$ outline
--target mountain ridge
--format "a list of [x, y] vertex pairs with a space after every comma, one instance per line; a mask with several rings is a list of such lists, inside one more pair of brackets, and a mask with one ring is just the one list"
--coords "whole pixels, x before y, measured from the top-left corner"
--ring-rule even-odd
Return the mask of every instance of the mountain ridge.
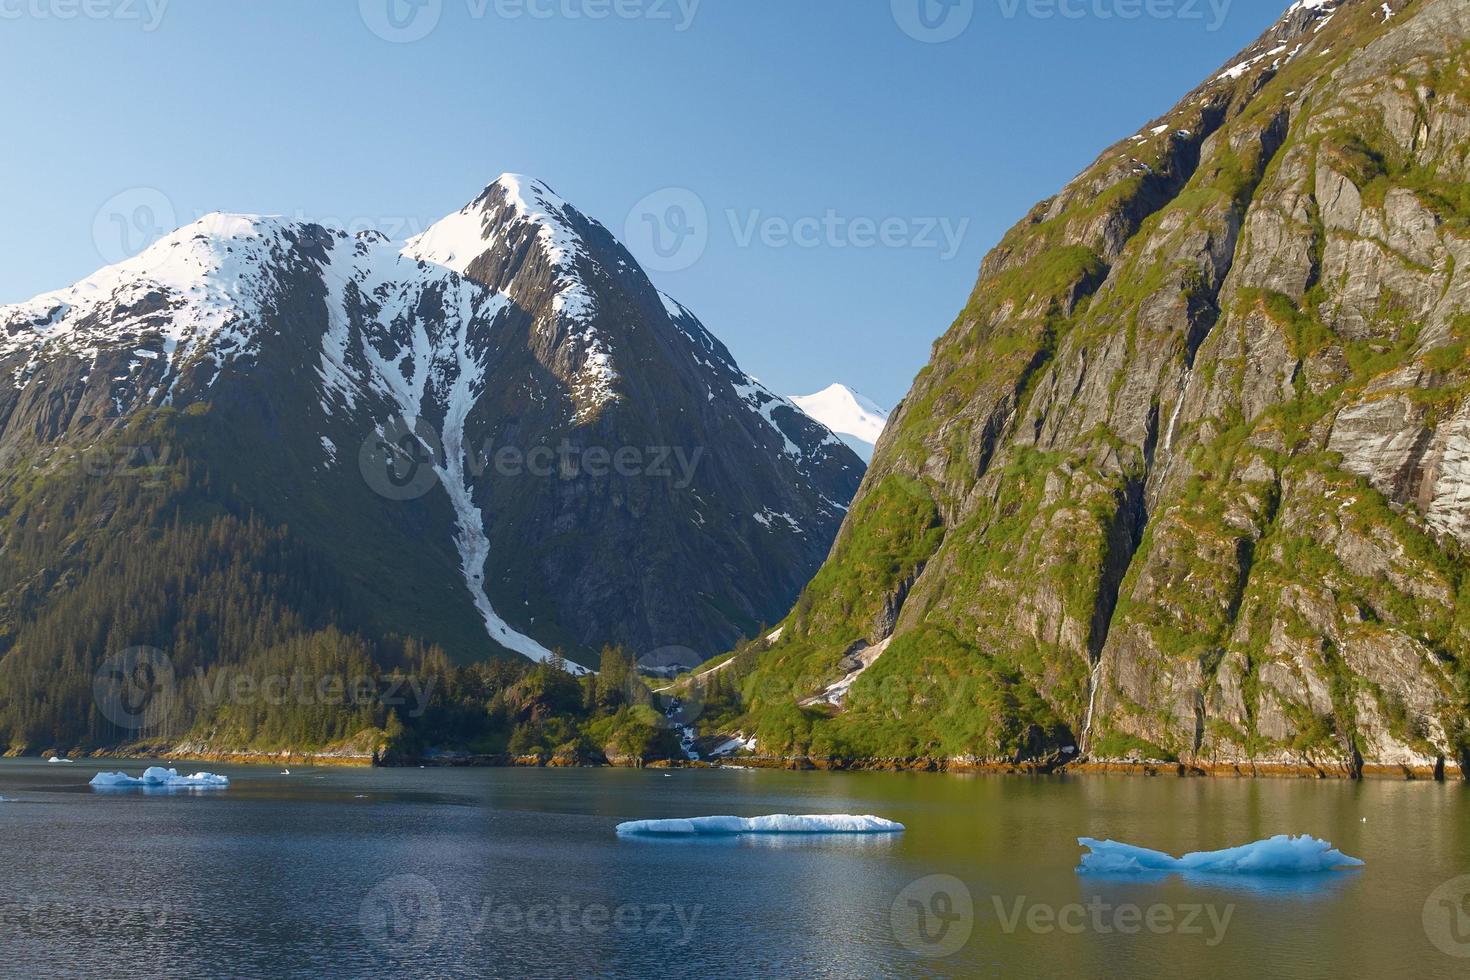
[[[255, 620], [270, 589], [285, 608], [312, 595], [311, 616], [275, 615], [288, 631], [334, 628], [437, 645], [459, 663], [502, 652], [595, 666], [604, 643], [641, 653], [684, 646], [696, 662], [783, 613], [826, 552], [863, 465], [836, 437], [751, 379], [690, 311], [659, 292], [613, 235], [536, 181], [508, 176], [490, 184], [461, 211], [408, 245], [288, 219], [210, 214], [73, 286], [0, 309], [0, 539], [17, 560], [0, 579], [0, 714], [22, 709], [20, 673], [56, 669], [55, 657], [79, 664], [143, 643], [190, 663], [212, 653], [195, 649], [197, 630], [172, 618], [188, 599], [167, 583], [161, 608], [131, 565], [154, 567], [161, 542], [199, 563], [190, 527], [214, 527], [219, 535], [280, 534], [288, 550], [312, 553], [327, 593], [302, 580], [300, 566], [276, 580], [245, 577], [230, 586], [242, 636], [267, 644], [279, 627]], [[245, 544], [236, 569], [225, 551], [212, 575], [245, 576]], [[111, 454], [132, 463], [96, 465]]]
[[964, 760], [1035, 766], [1156, 760], [1194, 770], [1440, 773], [1470, 768], [1462, 538], [1435, 528], [1457, 526], [1465, 311], [1466, 138], [1470, 133], [1466, 48], [1470, 11], [1443, 0], [1391, 4], [1325, 0], [1294, 4], [1263, 35], [1161, 117], [1108, 149], [1055, 196], [1038, 203], [985, 258], [973, 293], [893, 417], [829, 559], [741, 681], [744, 698], [725, 722], [755, 736], [763, 754], [850, 763], [867, 759]]

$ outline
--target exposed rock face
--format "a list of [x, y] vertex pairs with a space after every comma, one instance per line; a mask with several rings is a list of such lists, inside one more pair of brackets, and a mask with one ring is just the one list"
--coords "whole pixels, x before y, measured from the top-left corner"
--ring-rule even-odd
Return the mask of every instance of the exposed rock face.
[[890, 650], [854, 684], [847, 710], [830, 718], [790, 713], [782, 686], [756, 686], [762, 750], [821, 754], [1034, 757], [1077, 745], [1094, 760], [1144, 757], [1204, 766], [1293, 766], [1354, 773], [1364, 766], [1453, 767], [1469, 743], [1470, 634], [1463, 549], [1470, 544], [1470, 362], [1470, 6], [1456, 0], [1326, 1], [1296, 4], [1261, 39], [1155, 123], [1104, 152], [1092, 166], [1010, 231], [984, 262], [974, 294], [889, 424], [839, 541], [760, 670], [803, 693], [832, 681], [852, 640], [883, 640], [899, 597]]
[[[573, 445], [582, 464], [574, 479], [546, 479], [529, 491], [524, 474], [505, 474], [492, 465], [476, 490], [476, 503], [498, 519], [486, 521], [490, 553], [500, 557], [486, 587], [507, 608], [537, 604], [575, 647], [619, 641], [642, 653], [679, 645], [708, 656], [755, 626], [778, 619], [825, 556], [863, 471], [863, 463], [834, 435], [749, 377], [691, 312], [653, 287], [631, 254], [607, 230], [538, 182], [506, 175], [463, 210], [411, 243], [405, 254], [433, 262], [435, 249], [451, 249], [437, 258], [511, 301], [498, 343], [515, 353], [492, 361], [475, 415], [479, 444], [498, 448]], [[640, 466], [628, 476], [582, 452], [594, 448], [636, 450]]]
[[[67, 601], [66, 583], [99, 572], [85, 537], [146, 530], [108, 526], [110, 509], [145, 484], [104, 472], [82, 489], [75, 478], [93, 451], [144, 450], [149, 465], [189, 469], [191, 489], [163, 510], [202, 520], [227, 511], [284, 528], [332, 571], [335, 622], [342, 627], [419, 637], [468, 660], [502, 649], [542, 659], [555, 647], [589, 664], [605, 642], [643, 652], [676, 645], [710, 656], [785, 611], [826, 554], [864, 464], [834, 435], [750, 378], [689, 311], [658, 292], [612, 234], [536, 181], [507, 175], [404, 249], [371, 232], [354, 236], [298, 221], [212, 214], [70, 289], [0, 310], [0, 534], [53, 528], [56, 540], [34, 541], [35, 567], [15, 565], [0, 580], [0, 652], [27, 645], [27, 628]], [[123, 577], [98, 630], [131, 604], [127, 588], [146, 588]], [[65, 506], [76, 536], [45, 518]], [[118, 632], [117, 643], [159, 642]]]

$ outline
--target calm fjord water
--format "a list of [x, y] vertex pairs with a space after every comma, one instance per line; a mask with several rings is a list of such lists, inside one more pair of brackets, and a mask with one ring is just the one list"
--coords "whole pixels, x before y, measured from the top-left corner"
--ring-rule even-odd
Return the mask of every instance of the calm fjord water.
[[[189, 794], [96, 793], [86, 786], [98, 763], [50, 764], [26, 760], [0, 762], [0, 834], [8, 855], [0, 911], [0, 971], [7, 975], [196, 975], [803, 976], [1458, 977], [1470, 973], [1470, 957], [1470, 910], [1453, 878], [1470, 873], [1470, 789], [1461, 784], [1114, 777], [1027, 777], [654, 770], [331, 770], [209, 766], [233, 779], [228, 791]], [[1234, 845], [1283, 832], [1314, 834], [1367, 861], [1364, 870], [1303, 877], [1102, 879], [1077, 874], [1077, 836], [1110, 837], [1176, 853]], [[657, 842], [616, 837], [615, 823], [633, 818], [776, 813], [869, 812], [906, 823], [907, 833], [889, 837], [751, 837]]]

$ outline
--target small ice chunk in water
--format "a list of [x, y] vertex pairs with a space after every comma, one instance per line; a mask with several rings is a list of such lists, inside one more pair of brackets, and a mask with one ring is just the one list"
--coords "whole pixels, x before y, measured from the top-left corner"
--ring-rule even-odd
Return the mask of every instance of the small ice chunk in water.
[[179, 774], [178, 770], [159, 767], [148, 767], [139, 778], [121, 772], [99, 773], [90, 781], [90, 785], [97, 788], [224, 788], [230, 784], [226, 776], [205, 772], [201, 772], [186, 776]]
[[1321, 872], [1339, 868], [1363, 866], [1363, 860], [1343, 854], [1329, 843], [1309, 835], [1295, 836], [1282, 834], [1247, 844], [1215, 851], [1191, 852], [1177, 858], [1166, 853], [1109, 840], [1101, 841], [1091, 838], [1078, 838], [1078, 843], [1090, 849], [1082, 858], [1077, 871], [1087, 873], [1126, 873], [1160, 871], [1194, 872], [1220, 874], [1288, 874]]
[[797, 815], [777, 814], [747, 818], [732, 816], [712, 816], [688, 818], [639, 820], [620, 823], [615, 830], [621, 835], [717, 835], [792, 833], [821, 834], [894, 833], [906, 830], [902, 824], [876, 816], [843, 814]]

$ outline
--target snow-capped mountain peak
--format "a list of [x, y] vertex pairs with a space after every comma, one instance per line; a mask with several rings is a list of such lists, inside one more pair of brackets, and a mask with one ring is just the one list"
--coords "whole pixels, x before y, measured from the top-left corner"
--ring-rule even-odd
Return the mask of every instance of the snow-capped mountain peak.
[[586, 250], [575, 228], [577, 224], [590, 221], [557, 194], [544, 181], [517, 174], [506, 173], [499, 176], [461, 210], [442, 219], [405, 244], [403, 253], [412, 258], [465, 274], [473, 263], [492, 249], [520, 223], [531, 225], [548, 261], [558, 269], [573, 271], [577, 257], [585, 256]]
[[226, 255], [232, 254], [234, 245], [268, 238], [280, 230], [281, 220], [261, 216], [217, 213], [209, 214], [162, 237], [134, 256], [101, 269], [70, 287], [42, 294], [22, 303], [0, 308], [7, 317], [31, 310], [50, 312], [64, 306], [65, 312], [51, 319], [58, 322], [72, 310], [91, 306], [112, 297], [123, 286], [152, 285], [187, 289], [216, 278], [224, 269]]
[[888, 413], [871, 400], [839, 383], [834, 383], [821, 391], [808, 395], [792, 395], [787, 398], [810, 417], [824, 425], [839, 436], [866, 461], [871, 461], [874, 447], [888, 419]]
[[134, 256], [101, 269], [68, 288], [45, 293], [16, 305], [0, 306], [0, 358], [26, 350], [31, 354], [12, 371], [14, 380], [27, 379], [40, 363], [63, 352], [92, 361], [104, 347], [134, 340], [131, 362], [162, 359], [175, 380], [178, 361], [208, 359], [217, 372], [225, 358], [253, 349], [260, 310], [275, 292], [276, 261], [299, 246], [325, 243], [325, 229], [277, 217], [214, 212], [165, 235]]
[[[690, 311], [660, 294], [617, 238], [538, 180], [504, 174], [461, 209], [405, 245], [375, 231], [350, 233], [291, 218], [211, 213], [73, 286], [0, 309], [0, 451], [43, 460], [147, 421], [190, 427], [190, 452], [222, 430], [238, 443], [214, 460], [220, 467], [267, 456], [339, 496], [361, 536], [432, 533], [422, 568], [451, 614], [428, 617], [410, 603], [396, 612], [405, 635], [441, 636], [468, 651], [487, 640], [501, 649], [544, 660], [557, 642], [588, 659], [608, 639], [644, 650], [676, 642], [708, 654], [728, 647], [746, 622], [780, 617], [825, 553], [862, 475], [859, 461], [835, 435], [747, 375]], [[427, 450], [429, 481], [415, 494], [447, 496], [448, 511], [384, 508], [380, 502], [415, 498], [382, 471], [408, 434]], [[271, 510], [283, 524], [302, 524], [288, 503], [251, 499], [241, 506]], [[738, 615], [687, 600], [694, 595], [738, 595]], [[551, 472], [531, 471], [529, 461], [554, 448]], [[498, 462], [503, 448], [522, 454], [523, 466]], [[331, 535], [312, 539], [312, 547], [333, 551]], [[623, 461], [609, 470], [597, 461], [600, 453]], [[335, 555], [346, 569], [362, 554]], [[233, 470], [218, 485], [241, 484]]]
[[444, 218], [403, 246], [404, 257], [451, 270], [504, 294], [533, 314], [556, 345], [565, 346], [576, 366], [575, 391], [580, 419], [590, 419], [618, 397], [612, 338], [595, 324], [599, 314], [595, 284], [607, 271], [598, 259], [606, 250], [588, 242], [589, 235], [602, 246], [614, 240], [600, 224], [581, 213], [540, 180], [516, 174], [502, 174], [461, 210]]

